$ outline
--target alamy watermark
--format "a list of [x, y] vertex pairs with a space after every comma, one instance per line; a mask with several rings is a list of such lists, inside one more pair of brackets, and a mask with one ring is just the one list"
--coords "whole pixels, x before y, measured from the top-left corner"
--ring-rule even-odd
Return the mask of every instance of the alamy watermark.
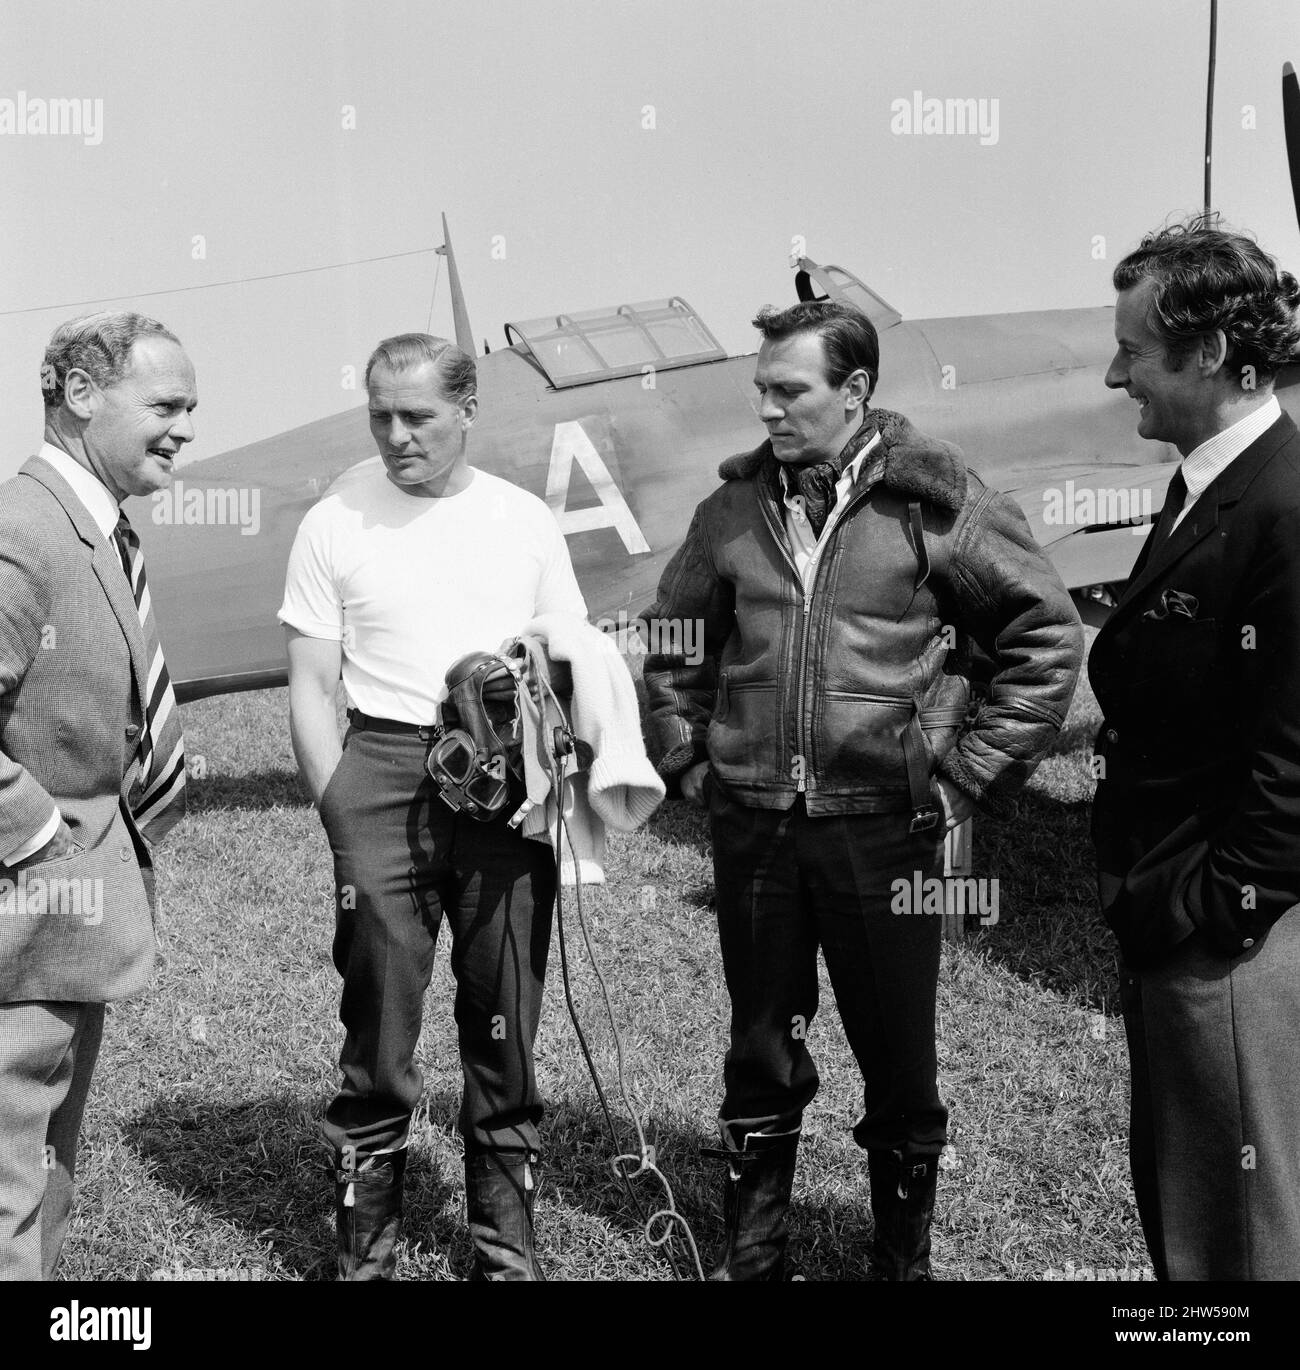
[[87, 926], [98, 926], [103, 920], [103, 879], [30, 876], [28, 868], [18, 870], [16, 878], [0, 877], [0, 917], [28, 917], [61, 916], [77, 919]]
[[263, 1281], [268, 1277], [264, 1266], [242, 1267], [185, 1267], [178, 1261], [172, 1266], [159, 1267], [152, 1272], [150, 1279], [156, 1282], [209, 1282], [242, 1281]]
[[1148, 487], [1117, 488], [1080, 485], [1068, 479], [1063, 486], [1045, 488], [1043, 492], [1043, 523], [1048, 526], [1057, 526], [1130, 525], [1135, 535], [1144, 532], [1153, 519], [1152, 490]]
[[1108, 1281], [1124, 1281], [1147, 1282], [1154, 1281], [1154, 1272], [1151, 1266], [1091, 1267], [1077, 1267], [1071, 1262], [1066, 1262], [1064, 1269], [1049, 1268], [1043, 1272], [1042, 1278], [1046, 1281], [1083, 1282]]
[[915, 89], [910, 98], [902, 97], [892, 100], [890, 130], [895, 135], [933, 135], [962, 136], [977, 135], [982, 146], [997, 144], [999, 137], [1000, 108], [998, 98], [950, 98], [924, 97], [921, 90]]
[[108, 1341], [131, 1342], [134, 1350], [148, 1350], [151, 1345], [151, 1308], [134, 1305], [114, 1307], [83, 1305], [76, 1299], [67, 1304], [51, 1308], [49, 1337], [53, 1341]]
[[0, 97], [0, 135], [19, 136], [62, 136], [81, 137], [86, 146], [97, 146], [103, 141], [103, 98], [57, 98], [29, 97], [26, 91], [20, 89], [14, 98]]
[[176, 480], [168, 489], [156, 491], [153, 495], [152, 521], [159, 525], [197, 525], [238, 526], [242, 535], [256, 535], [260, 529], [260, 488], [187, 488], [184, 481]]
[[999, 879], [952, 876], [924, 876], [920, 870], [914, 870], [909, 877], [900, 875], [891, 882], [891, 911], [897, 915], [941, 915], [962, 916], [978, 914], [982, 926], [988, 927], [997, 924], [999, 917]]
[[649, 654], [679, 657], [688, 665], [699, 665], [704, 661], [703, 640], [703, 621], [698, 619], [632, 619], [624, 609], [614, 618], [600, 618], [593, 624], [599, 631], [613, 637], [620, 654], [633, 656]]

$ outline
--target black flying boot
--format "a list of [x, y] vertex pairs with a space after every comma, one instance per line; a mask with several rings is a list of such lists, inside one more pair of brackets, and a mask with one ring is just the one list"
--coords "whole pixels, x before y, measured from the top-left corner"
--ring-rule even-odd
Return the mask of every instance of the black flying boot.
[[788, 1235], [786, 1216], [793, 1184], [800, 1129], [778, 1134], [745, 1134], [742, 1149], [736, 1149], [726, 1124], [722, 1128], [725, 1145], [723, 1149], [705, 1149], [705, 1154], [723, 1157], [727, 1163], [723, 1199], [726, 1246], [720, 1262], [708, 1277], [710, 1281], [780, 1281], [784, 1274], [784, 1251]]
[[872, 1254], [877, 1274], [885, 1281], [933, 1281], [930, 1264], [930, 1232], [936, 1194], [938, 1159], [936, 1155], [906, 1154], [902, 1151], [872, 1150], [868, 1152], [871, 1200], [875, 1229]]
[[358, 1157], [355, 1167], [344, 1169], [342, 1153], [336, 1151], [334, 1170], [338, 1248], [338, 1279], [346, 1281], [385, 1280], [392, 1278], [396, 1263], [395, 1250], [401, 1227], [403, 1181], [407, 1152], [403, 1150]]
[[533, 1216], [534, 1170], [539, 1156], [527, 1150], [489, 1150], [467, 1149], [465, 1160], [467, 1219], [475, 1251], [475, 1265], [471, 1281], [533, 1281], [545, 1279], [535, 1257]]

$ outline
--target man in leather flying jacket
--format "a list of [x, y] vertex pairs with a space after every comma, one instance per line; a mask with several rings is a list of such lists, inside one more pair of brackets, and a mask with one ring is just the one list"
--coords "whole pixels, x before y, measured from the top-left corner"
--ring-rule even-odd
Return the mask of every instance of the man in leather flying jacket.
[[[864, 1078], [864, 1111], [852, 1134], [868, 1154], [876, 1272], [885, 1279], [929, 1279], [930, 1221], [947, 1118], [936, 1080], [935, 1010], [942, 921], [896, 893], [942, 873], [944, 834], [980, 808], [996, 812], [1028, 778], [1063, 724], [1081, 662], [1083, 633], [1069, 595], [1012, 500], [986, 487], [951, 444], [922, 435], [903, 416], [868, 407], [880, 365], [876, 332], [865, 314], [825, 299], [760, 313], [754, 322], [763, 335], [754, 381], [767, 442], [721, 464], [722, 485], [701, 504], [643, 619], [703, 624], [704, 660], [661, 654], [646, 657], [645, 677], [662, 775], [690, 799], [710, 805], [721, 954], [733, 1011], [721, 1114], [726, 1248], [712, 1279], [780, 1279], [801, 1117], [819, 1085], [805, 1036], [817, 1007], [817, 949], [823, 952], [847, 1036]], [[970, 717], [970, 672], [977, 647], [993, 664], [988, 697]]]

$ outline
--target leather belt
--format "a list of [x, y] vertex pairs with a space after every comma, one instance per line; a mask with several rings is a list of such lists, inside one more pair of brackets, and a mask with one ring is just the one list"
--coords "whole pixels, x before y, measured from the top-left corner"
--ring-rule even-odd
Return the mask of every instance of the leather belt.
[[355, 708], [347, 709], [347, 718], [350, 725], [358, 731], [371, 731], [382, 733], [418, 736], [426, 741], [439, 735], [442, 730], [438, 725], [421, 725], [404, 721], [386, 719], [370, 716]]

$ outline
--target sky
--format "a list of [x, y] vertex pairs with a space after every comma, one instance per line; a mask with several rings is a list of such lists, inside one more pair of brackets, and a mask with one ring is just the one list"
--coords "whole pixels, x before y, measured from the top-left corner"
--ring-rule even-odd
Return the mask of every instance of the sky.
[[[155, 315], [181, 337], [197, 367], [200, 402], [189, 460], [211, 456], [360, 403], [356, 376], [377, 339], [404, 330], [452, 331], [446, 272], [433, 254], [447, 212], [475, 335], [500, 347], [506, 321], [682, 295], [731, 353], [754, 351], [750, 318], [761, 303], [792, 301], [791, 240], [801, 234], [812, 258], [848, 267], [909, 318], [1111, 304], [1110, 269], [1150, 226], [1200, 207], [1209, 0], [1100, 0], [1080, 5], [1032, 0], [919, 0], [906, 6], [874, 0], [476, 0], [472, 5], [425, 0], [70, 0], [5, 0], [0, 19], [0, 367], [8, 401], [0, 413], [0, 479], [40, 444], [39, 363], [54, 325], [103, 301]], [[1300, 270], [1300, 233], [1289, 197], [1280, 116], [1281, 62], [1300, 63], [1300, 7], [1285, 0], [1221, 0], [1215, 111], [1214, 204], [1293, 270]], [[915, 98], [996, 101], [996, 133], [906, 133], [897, 101], [909, 107]], [[16, 107], [32, 100], [85, 100], [94, 132], [43, 134], [20, 130]]]

